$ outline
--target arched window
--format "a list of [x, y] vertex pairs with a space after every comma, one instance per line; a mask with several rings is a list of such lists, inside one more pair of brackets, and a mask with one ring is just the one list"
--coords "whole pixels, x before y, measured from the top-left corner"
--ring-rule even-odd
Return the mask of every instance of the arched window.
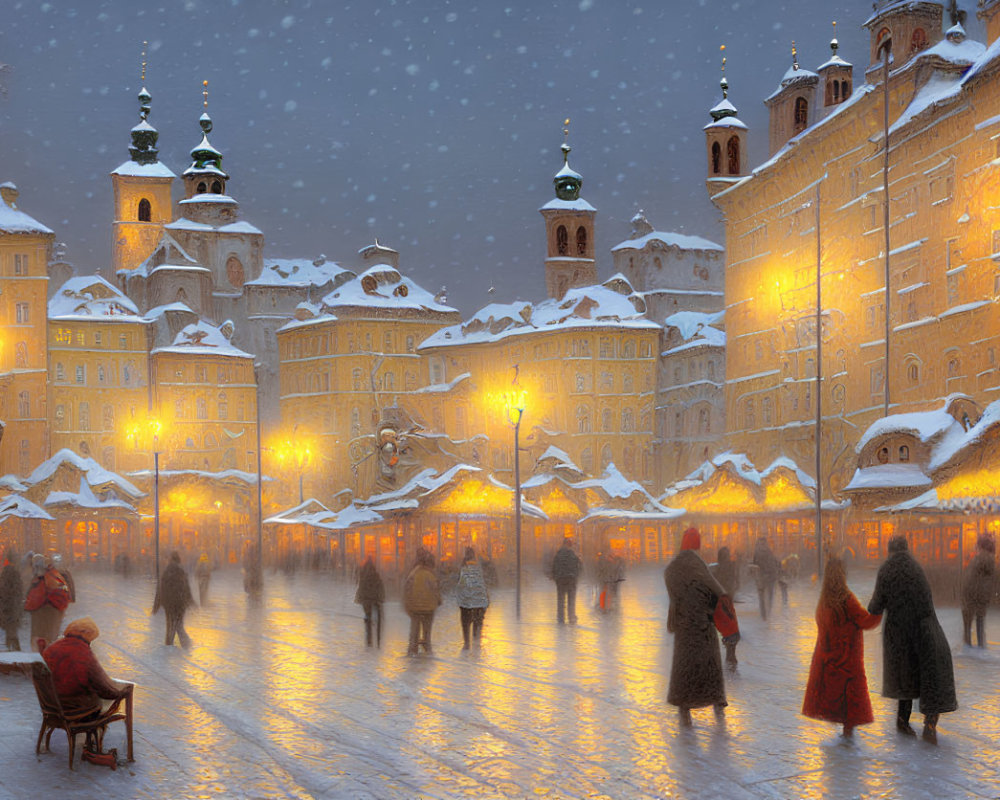
[[718, 175], [721, 171], [721, 147], [719, 142], [713, 142], [711, 149], [711, 162], [712, 174]]
[[708, 408], [703, 407], [699, 409], [698, 426], [699, 434], [710, 434], [710, 412]]
[[588, 237], [586, 228], [583, 226], [579, 226], [576, 233], [577, 255], [580, 256], [586, 256], [587, 254]]
[[590, 408], [586, 405], [581, 405], [577, 407], [576, 412], [577, 427], [578, 433], [591, 433], [592, 429], [591, 424]]
[[795, 99], [793, 128], [795, 133], [802, 132], [808, 125], [808, 102], [803, 96]]
[[203, 182], [199, 182], [197, 189], [198, 194], [206, 193], [207, 189], [207, 184]]
[[762, 398], [762, 409], [763, 425], [772, 425], [772, 403], [769, 397]]
[[31, 414], [30, 395], [28, 391], [21, 391], [18, 395], [18, 416], [21, 418], [29, 418]]
[[609, 407], [602, 410], [601, 429], [604, 432], [612, 432], [612, 411]]
[[911, 362], [907, 368], [907, 377], [910, 384], [915, 385], [919, 383], [919, 365], [915, 362]]
[[888, 463], [889, 459], [889, 452], [887, 447], [883, 447], [878, 450], [877, 457], [878, 463], [883, 464]]
[[909, 461], [909, 449], [907, 445], [901, 445], [898, 452], [899, 454], [899, 461], [904, 463]]
[[752, 430], [756, 428], [755, 411], [753, 398], [749, 398], [745, 400], [744, 409], [744, 416], [745, 428], [748, 430]]
[[207, 419], [207, 404], [205, 398], [199, 397], [196, 401], [196, 419]]
[[138, 221], [145, 222], [151, 222], [151, 205], [148, 199], [142, 198], [139, 202], [138, 206], [137, 217]]
[[16, 344], [15, 351], [15, 367], [20, 368], [27, 368], [27, 356], [28, 350], [26, 342], [22, 341]]
[[212, 193], [221, 194], [223, 190], [222, 185], [220, 181], [217, 180], [212, 182]]
[[566, 227], [561, 225], [557, 228], [556, 235], [557, 251], [558, 255], [568, 255], [568, 233]]
[[85, 402], [81, 402], [79, 407], [78, 422], [80, 431], [90, 431], [90, 420], [89, 403]]
[[612, 451], [610, 444], [603, 444], [601, 451], [601, 467], [603, 471], [613, 460]]
[[245, 275], [243, 266], [240, 260], [235, 255], [231, 255], [227, 258], [226, 265], [226, 269], [227, 277], [231, 285], [236, 288], [242, 288], [245, 282]]
[[630, 432], [634, 431], [634, 411], [630, 408], [624, 408], [621, 413], [621, 432]]
[[844, 80], [840, 82], [841, 90], [841, 100], [847, 100], [850, 95], [851, 91], [850, 84], [848, 80]]
[[927, 44], [927, 34], [922, 28], [918, 28], [913, 31], [911, 38], [911, 43], [910, 50], [911, 54], [916, 53], [926, 48]]
[[114, 431], [114, 410], [113, 406], [109, 404], [105, 404], [102, 408], [102, 429], [105, 431]]
[[104, 384], [106, 381], [106, 373], [104, 365], [99, 365], [97, 370], [98, 382], [100, 384]]
[[727, 149], [728, 171], [730, 175], [739, 175], [741, 171], [740, 159], [741, 160], [739, 137], [733, 136], [727, 142]]

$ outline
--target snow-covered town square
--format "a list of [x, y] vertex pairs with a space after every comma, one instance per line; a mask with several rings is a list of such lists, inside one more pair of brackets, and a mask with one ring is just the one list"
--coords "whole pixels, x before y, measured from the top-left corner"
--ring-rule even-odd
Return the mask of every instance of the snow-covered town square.
[[[729, 706], [721, 723], [708, 708], [693, 712], [693, 728], [680, 728], [675, 708], [665, 703], [673, 637], [666, 630], [667, 598], [660, 569], [637, 569], [626, 573], [619, 610], [606, 613], [595, 607], [593, 583], [581, 580], [576, 626], [555, 623], [555, 585], [538, 572], [526, 576], [521, 622], [514, 618], [514, 595], [508, 586], [494, 591], [480, 646], [464, 652], [455, 600], [446, 597], [433, 625], [434, 656], [406, 657], [407, 620], [397, 600], [388, 599], [381, 648], [365, 648], [360, 606], [353, 604], [354, 586], [328, 574], [267, 575], [264, 607], [249, 606], [236, 571], [214, 575], [210, 602], [187, 615], [191, 649], [163, 646], [163, 616], [149, 617], [152, 588], [150, 580], [83, 572], [77, 579], [79, 599], [67, 616], [90, 614], [102, 629], [93, 647], [111, 675], [136, 682], [135, 762], [114, 770], [78, 761], [73, 772], [66, 769], [66, 739], [59, 730], [52, 738], [52, 753], [33, 753], [40, 717], [30, 680], [16, 675], [0, 676], [0, 797], [19, 798], [34, 794], [80, 798], [674, 798], [994, 798], [1000, 795], [1000, 761], [995, 743], [1000, 732], [1000, 643], [994, 633], [988, 650], [962, 649], [958, 609], [941, 607], [938, 614], [953, 646], [960, 709], [941, 718], [939, 746], [900, 736], [893, 727], [894, 703], [882, 698], [880, 632], [865, 633], [865, 656], [876, 719], [845, 744], [836, 725], [806, 719], [799, 714], [814, 639], [816, 589], [806, 577], [791, 585], [787, 608], [776, 598], [772, 619], [761, 622], [752, 585], [737, 594], [742, 632], [738, 672], [727, 680]], [[864, 570], [849, 574], [850, 587], [867, 603], [875, 575]], [[122, 724], [114, 723], [104, 743], [124, 754]]]

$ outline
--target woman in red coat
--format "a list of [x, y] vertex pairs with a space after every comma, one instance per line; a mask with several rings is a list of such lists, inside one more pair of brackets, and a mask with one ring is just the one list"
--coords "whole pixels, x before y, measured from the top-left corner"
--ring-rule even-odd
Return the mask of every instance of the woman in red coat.
[[863, 660], [863, 644], [862, 631], [879, 625], [882, 616], [868, 613], [847, 586], [844, 564], [839, 558], [830, 558], [826, 565], [821, 592], [816, 612], [818, 634], [809, 674], [802, 712], [807, 717], [843, 724], [843, 737], [852, 737], [854, 726], [871, 723], [873, 717]]

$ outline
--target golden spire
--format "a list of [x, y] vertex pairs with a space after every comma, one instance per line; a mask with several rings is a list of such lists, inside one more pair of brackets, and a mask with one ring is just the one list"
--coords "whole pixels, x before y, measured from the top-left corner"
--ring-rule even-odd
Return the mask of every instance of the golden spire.
[[208, 81], [203, 79], [203, 105], [206, 112], [208, 107]]
[[799, 67], [797, 60], [797, 50], [796, 45], [794, 40], [792, 40], [792, 47], [793, 69], [798, 71]]
[[144, 86], [145, 82], [146, 68], [147, 64], [146, 57], [146, 49], [148, 45], [148, 41], [144, 41], [143, 44], [141, 66], [141, 82]]
[[728, 87], [728, 81], [725, 75], [726, 59], [725, 53], [726, 45], [722, 44], [720, 47], [720, 51], [723, 55], [721, 61], [721, 72], [722, 74], [720, 83], [723, 93], [723, 99], [727, 99]]
[[564, 136], [564, 141], [561, 147], [564, 157], [564, 164], [568, 165], [568, 156], [572, 148], [568, 144], [568, 139], [570, 119], [567, 117], [564, 121], [564, 126], [563, 130]]

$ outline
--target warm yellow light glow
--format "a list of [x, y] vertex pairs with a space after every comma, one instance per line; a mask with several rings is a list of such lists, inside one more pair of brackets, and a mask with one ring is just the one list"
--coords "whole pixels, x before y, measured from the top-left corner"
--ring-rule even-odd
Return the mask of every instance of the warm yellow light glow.
[[569, 518], [576, 520], [585, 512], [575, 503], [560, 488], [556, 487], [544, 497], [538, 503], [550, 519]]
[[161, 419], [152, 415], [135, 419], [125, 427], [125, 437], [134, 449], [151, 449], [158, 443], [163, 433], [163, 425]]
[[513, 492], [475, 479], [464, 481], [427, 508], [428, 513], [482, 515], [496, 514], [502, 515], [511, 513], [513, 506]]
[[764, 503], [765, 511], [780, 511], [797, 509], [812, 504], [813, 500], [800, 484], [788, 474], [783, 471], [776, 471], [765, 478], [763, 484], [765, 496]]
[[937, 488], [937, 495], [940, 500], [947, 500], [967, 498], [983, 498], [1000, 496], [1000, 469], [980, 469], [953, 476]]

